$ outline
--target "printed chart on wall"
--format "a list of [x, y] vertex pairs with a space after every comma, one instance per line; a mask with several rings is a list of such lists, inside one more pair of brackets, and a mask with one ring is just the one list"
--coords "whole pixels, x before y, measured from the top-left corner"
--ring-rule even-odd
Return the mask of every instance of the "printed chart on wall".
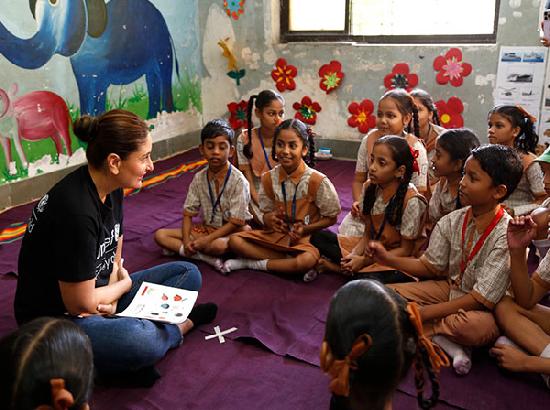
[[543, 86], [545, 82], [545, 71], [547, 55], [547, 51], [545, 47], [521, 47], [503, 46], [500, 50], [496, 84], [494, 95], [495, 105], [520, 105], [526, 109], [529, 113], [537, 118], [540, 118], [540, 109]]

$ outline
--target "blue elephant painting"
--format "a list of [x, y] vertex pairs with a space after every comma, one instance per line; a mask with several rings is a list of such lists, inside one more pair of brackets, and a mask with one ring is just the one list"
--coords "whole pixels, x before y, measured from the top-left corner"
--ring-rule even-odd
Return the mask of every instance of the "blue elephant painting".
[[95, 115], [105, 111], [108, 86], [113, 85], [127, 85], [145, 75], [149, 99], [148, 117], [152, 118], [161, 110], [169, 112], [175, 111], [172, 93], [172, 80], [174, 67], [179, 78], [179, 70], [172, 38], [164, 18], [158, 9], [148, 0], [112, 0], [107, 3], [103, 0], [29, 0], [30, 11], [38, 23], [38, 30], [31, 38], [25, 39], [14, 36], [0, 21], [0, 53], [13, 64], [26, 69], [36, 69], [42, 67], [56, 54], [69, 57], [78, 88], [81, 113]]

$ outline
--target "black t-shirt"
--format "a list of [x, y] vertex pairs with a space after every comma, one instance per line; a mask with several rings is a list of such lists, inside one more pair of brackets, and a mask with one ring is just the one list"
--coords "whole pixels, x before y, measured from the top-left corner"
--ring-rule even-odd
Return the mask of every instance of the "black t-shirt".
[[122, 233], [122, 204], [123, 194], [121, 188], [106, 196], [105, 204], [101, 202], [95, 186], [85, 165], [71, 173], [54, 186], [39, 202], [33, 209], [23, 240], [18, 262], [18, 281], [14, 304], [16, 320], [21, 324], [40, 316], [56, 316], [64, 314], [67, 310], [63, 303], [58, 282], [80, 282], [96, 278], [96, 287], [107, 285], [113, 266], [118, 240]]

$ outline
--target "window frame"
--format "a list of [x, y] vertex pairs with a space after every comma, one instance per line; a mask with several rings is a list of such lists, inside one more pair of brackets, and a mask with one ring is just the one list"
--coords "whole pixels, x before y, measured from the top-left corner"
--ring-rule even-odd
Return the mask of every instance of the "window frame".
[[289, 31], [290, 9], [290, 0], [280, 0], [280, 40], [282, 43], [305, 42], [353, 43], [372, 44], [438, 44], [445, 43], [496, 44], [499, 14], [501, 0], [495, 0], [495, 17], [493, 25], [493, 33], [487, 34], [421, 35], [381, 35], [377, 36], [357, 35], [351, 35], [351, 0], [345, 0], [345, 28], [341, 31]]

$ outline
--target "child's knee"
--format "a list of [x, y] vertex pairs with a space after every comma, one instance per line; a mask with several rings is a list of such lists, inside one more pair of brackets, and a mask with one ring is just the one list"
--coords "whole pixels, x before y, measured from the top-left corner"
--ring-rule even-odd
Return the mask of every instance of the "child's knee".
[[318, 258], [317, 258], [312, 254], [307, 252], [303, 252], [303, 253], [297, 256], [296, 259], [296, 271], [302, 273], [306, 272], [309, 270], [314, 268], [317, 264]]
[[164, 242], [164, 238], [166, 237], [166, 230], [164, 229], [160, 229], [154, 232], [154, 239], [156, 243], [160, 245]]
[[548, 225], [550, 221], [550, 209], [542, 207], [539, 207], [531, 212], [530, 216], [537, 225], [537, 234], [535, 239], [546, 239], [548, 230]]
[[233, 235], [229, 237], [228, 244], [228, 248], [232, 250], [233, 251], [238, 252], [242, 247], [242, 245], [244, 241], [244, 239], [236, 235]]

